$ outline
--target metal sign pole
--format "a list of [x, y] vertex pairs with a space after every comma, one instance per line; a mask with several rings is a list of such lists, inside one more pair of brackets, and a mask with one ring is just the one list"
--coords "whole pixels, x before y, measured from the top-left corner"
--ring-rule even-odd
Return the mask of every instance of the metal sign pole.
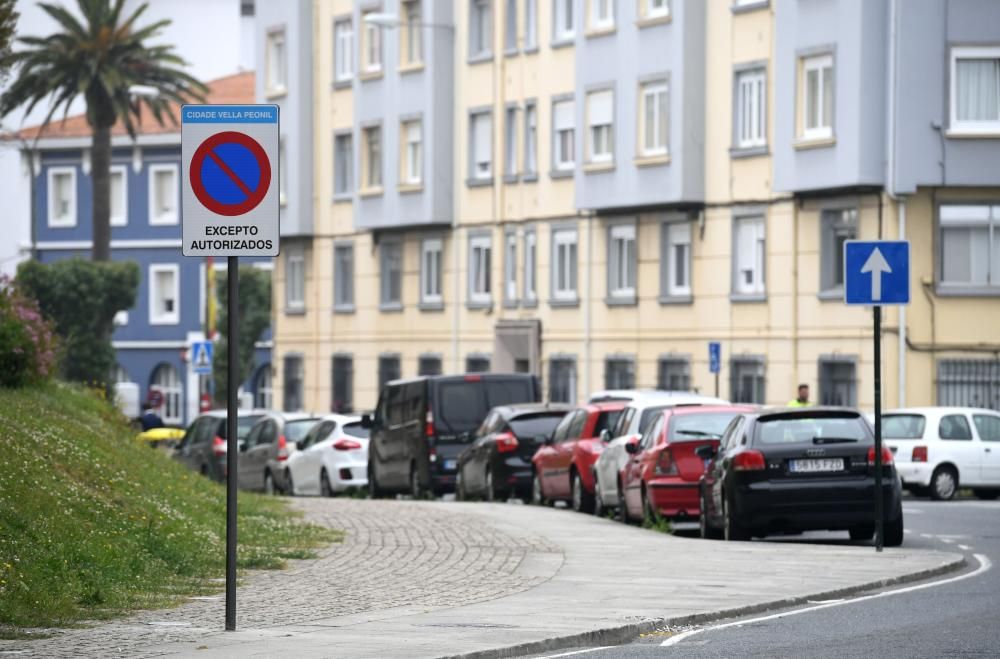
[[882, 433], [881, 400], [881, 306], [876, 305], [873, 309], [874, 319], [874, 397], [875, 461], [875, 511], [876, 551], [880, 553], [883, 549], [883, 531], [884, 519], [883, 512], [882, 471]]
[[238, 352], [239, 334], [239, 315], [238, 294], [239, 288], [238, 257], [229, 255], [227, 273], [228, 301], [228, 326], [227, 349], [228, 364], [227, 383], [227, 465], [226, 534], [226, 614], [225, 629], [233, 632], [236, 628], [237, 493], [238, 434], [237, 411], [237, 388], [239, 384], [239, 356]]
[[715, 397], [718, 398], [719, 396], [719, 374], [718, 370], [715, 374]]

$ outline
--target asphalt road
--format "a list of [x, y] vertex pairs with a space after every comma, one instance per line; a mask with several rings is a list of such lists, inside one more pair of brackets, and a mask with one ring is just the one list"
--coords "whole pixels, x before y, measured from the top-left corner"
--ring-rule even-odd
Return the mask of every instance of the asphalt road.
[[[904, 504], [906, 533], [903, 547], [918, 547], [963, 552], [970, 568], [929, 581], [945, 580], [973, 571], [981, 564], [975, 555], [985, 555], [994, 565], [977, 575], [938, 586], [856, 601], [766, 620], [778, 611], [708, 624], [702, 627], [658, 631], [626, 645], [607, 648], [569, 648], [539, 656], [590, 659], [657, 657], [711, 658], [720, 657], [894, 657], [1000, 657], [1000, 502], [907, 500]], [[850, 543], [845, 533], [811, 533], [796, 537], [764, 540], [770, 542]], [[702, 630], [678, 640], [670, 647], [661, 646], [664, 641], [692, 629]], [[733, 622], [743, 623], [716, 630], [712, 627]], [[790, 612], [814, 605], [785, 610]]]

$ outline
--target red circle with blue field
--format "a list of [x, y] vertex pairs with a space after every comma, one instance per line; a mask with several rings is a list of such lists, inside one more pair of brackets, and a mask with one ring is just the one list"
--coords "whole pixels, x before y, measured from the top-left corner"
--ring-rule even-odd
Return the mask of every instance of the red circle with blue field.
[[201, 204], [214, 213], [231, 217], [245, 214], [257, 207], [267, 194], [271, 181], [271, 166], [266, 152], [258, 142], [246, 134], [234, 131], [227, 131], [212, 135], [201, 144], [195, 152], [190, 165], [190, 183], [193, 191]]

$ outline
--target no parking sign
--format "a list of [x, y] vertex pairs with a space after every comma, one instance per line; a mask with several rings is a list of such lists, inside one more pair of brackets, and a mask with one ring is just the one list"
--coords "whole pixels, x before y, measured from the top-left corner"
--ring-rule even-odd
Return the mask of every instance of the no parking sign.
[[277, 105], [184, 105], [181, 112], [182, 124], [183, 254], [187, 256], [277, 256], [279, 248], [279, 139], [278, 109]]

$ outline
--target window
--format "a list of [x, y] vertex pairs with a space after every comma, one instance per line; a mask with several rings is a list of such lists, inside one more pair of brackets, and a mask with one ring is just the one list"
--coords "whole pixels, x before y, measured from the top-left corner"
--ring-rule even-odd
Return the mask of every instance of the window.
[[488, 356], [480, 355], [471, 355], [466, 358], [466, 372], [471, 373], [488, 372], [490, 369], [490, 360]]
[[404, 155], [402, 161], [403, 171], [401, 175], [402, 181], [408, 185], [420, 185], [422, 181], [422, 122], [418, 120], [412, 120], [402, 123], [402, 132], [405, 138]]
[[647, 20], [663, 18], [669, 16], [669, 0], [640, 0], [640, 11], [642, 18]]
[[670, 391], [690, 391], [690, 362], [688, 358], [667, 356], [660, 358], [658, 362], [657, 385], [658, 389]]
[[123, 165], [115, 165], [110, 168], [110, 222], [111, 226], [123, 226], [127, 225], [127, 210], [128, 206], [127, 187], [127, 167]]
[[363, 31], [363, 35], [361, 47], [362, 54], [361, 58], [362, 62], [362, 69], [363, 73], [373, 76], [382, 73], [382, 27], [376, 24], [364, 20], [364, 18], [369, 12], [365, 12], [362, 19]]
[[294, 412], [302, 410], [304, 405], [304, 361], [302, 355], [286, 355], [284, 359], [284, 390], [283, 409], [287, 412]]
[[354, 252], [352, 244], [339, 244], [334, 246], [334, 309], [352, 310], [354, 306]]
[[1000, 48], [982, 48], [965, 47], [951, 49], [951, 115], [950, 128], [955, 131], [969, 133], [1000, 133]]
[[381, 126], [371, 126], [363, 129], [364, 151], [365, 158], [362, 183], [363, 189], [372, 190], [379, 190], [382, 185], [382, 159]]
[[537, 0], [525, 0], [524, 5], [524, 47], [525, 51], [537, 49], [538, 43], [538, 29], [537, 31], [538, 19]]
[[549, 401], [555, 403], [575, 403], [576, 397], [576, 365], [575, 358], [569, 357], [553, 357], [549, 360]]
[[434, 355], [421, 355], [418, 359], [418, 376], [434, 376], [442, 374], [442, 360], [440, 356]]
[[334, 38], [335, 50], [334, 57], [335, 83], [351, 81], [354, 76], [354, 33], [352, 23], [350, 19], [335, 21], [334, 28]]
[[289, 252], [286, 261], [286, 309], [293, 310], [303, 310], [305, 306], [304, 297], [304, 285], [305, 267], [304, 254], [300, 252]]
[[588, 19], [589, 21], [589, 29], [593, 31], [599, 31], [614, 29], [615, 18], [614, 14], [615, 8], [615, 0], [588, 0], [590, 10]]
[[614, 298], [629, 298], [634, 299], [636, 294], [636, 268], [637, 264], [636, 243], [636, 226], [632, 224], [622, 224], [609, 227], [608, 242], [608, 296]]
[[182, 401], [183, 397], [183, 389], [177, 369], [172, 365], [165, 363], [161, 363], [154, 369], [150, 382], [150, 391], [157, 391], [161, 393], [163, 402], [159, 408], [161, 419], [167, 424], [179, 425], [183, 419]]
[[572, 170], [575, 163], [575, 102], [571, 99], [553, 102], [553, 134], [554, 138], [553, 155], [553, 169], [560, 171]]
[[254, 382], [254, 404], [257, 409], [273, 409], [273, 389], [271, 367], [270, 363], [262, 365], [258, 370]]
[[736, 93], [736, 104], [734, 116], [735, 148], [744, 149], [766, 146], [766, 74], [764, 69], [755, 69], [737, 73], [735, 81]]
[[382, 307], [400, 307], [402, 303], [401, 297], [403, 257], [402, 244], [396, 241], [382, 242], [380, 250], [380, 298]]
[[287, 55], [285, 32], [281, 30], [268, 33], [266, 40], [266, 86], [268, 95], [286, 93]]
[[963, 360], [947, 359], [938, 361], [937, 386], [937, 405], [975, 407], [1000, 410], [1000, 360], [987, 360], [983, 359]]
[[827, 359], [821, 358], [819, 362], [819, 402], [823, 405], [843, 406], [852, 407], [857, 406], [856, 381], [856, 364], [852, 361], [841, 359]]
[[382, 391], [386, 384], [394, 380], [400, 379], [401, 373], [400, 359], [398, 355], [381, 355], [378, 361], [378, 383], [379, 391]]
[[667, 104], [668, 86], [665, 80], [642, 84], [640, 89], [639, 150], [640, 156], [647, 157], [665, 156], [668, 152], [668, 111]]
[[961, 414], [951, 414], [942, 417], [939, 424], [939, 437], [943, 440], [956, 440], [965, 441], [972, 440], [972, 435], [971, 428], [966, 417]]
[[338, 413], [348, 413], [353, 412], [353, 357], [349, 355], [333, 355], [332, 360], [332, 389], [331, 412]]
[[635, 386], [635, 364], [633, 359], [618, 357], [610, 357], [605, 360], [605, 374], [604, 381], [606, 389], [633, 389]]
[[992, 415], [982, 414], [973, 414], [973, 420], [981, 440], [988, 442], [1000, 442], [1000, 417]]
[[475, 304], [489, 303], [491, 298], [491, 239], [489, 235], [476, 235], [469, 238], [469, 302]]
[[532, 302], [537, 299], [537, 282], [536, 278], [537, 264], [537, 240], [535, 230], [525, 231], [524, 238], [524, 297], [526, 301]]
[[154, 264], [149, 266], [149, 321], [151, 325], [179, 324], [180, 320], [180, 283], [179, 268], [178, 264]]
[[821, 290], [825, 292], [833, 292], [842, 291], [844, 283], [844, 267], [843, 258], [844, 242], [857, 238], [857, 209], [834, 209], [821, 211]]
[[440, 238], [424, 239], [421, 248], [421, 302], [428, 304], [440, 304], [442, 300], [442, 258], [443, 244]]
[[556, 300], [569, 300], [576, 301], [577, 297], [577, 231], [573, 229], [554, 230], [552, 235], [553, 249], [552, 297]]
[[178, 199], [179, 195], [177, 166], [172, 164], [154, 164], [149, 167], [150, 192], [149, 223], [153, 225], [170, 225], [177, 224], [179, 220], [178, 209]]
[[668, 222], [661, 225], [662, 246], [661, 263], [661, 296], [665, 298], [687, 298], [691, 296], [691, 223], [687, 221], [681, 222]]
[[334, 139], [334, 197], [350, 196], [353, 188], [353, 139], [350, 133], [336, 135]]
[[598, 163], [611, 162], [613, 158], [613, 103], [614, 97], [611, 89], [587, 93], [588, 143], [588, 157], [590, 162]]
[[761, 296], [765, 294], [765, 222], [762, 216], [738, 217], [734, 222], [733, 277], [733, 293], [740, 295]]
[[525, 104], [524, 117], [524, 128], [525, 136], [523, 160], [523, 173], [525, 177], [534, 177], [537, 173], [537, 106], [533, 103]]
[[833, 114], [833, 59], [831, 54], [817, 56], [804, 58], [801, 65], [802, 77], [800, 88], [802, 95], [801, 138], [808, 140], [833, 138], [832, 122]]
[[492, 56], [492, 0], [470, 0], [469, 49], [469, 58], [473, 60], [488, 58]]
[[504, 272], [504, 299], [508, 302], [516, 302], [518, 298], [517, 275], [517, 236], [515, 232], [508, 232], [505, 237]]
[[577, 0], [553, 0], [553, 41], [557, 43], [573, 40], [575, 35], [575, 28], [574, 5]]
[[518, 0], [506, 0], [505, 7], [505, 51], [509, 53], [516, 53], [518, 49], [518, 21], [517, 10]]
[[941, 285], [983, 289], [991, 293], [1000, 293], [1000, 205], [941, 205], [939, 211], [940, 241], [940, 262], [939, 275]]
[[516, 107], [507, 107], [505, 115], [505, 154], [504, 171], [505, 177], [512, 178], [516, 178], [517, 174], [517, 132], [518, 110]]
[[279, 143], [279, 202], [281, 206], [287, 205], [287, 184], [288, 174], [286, 141], [284, 136], [281, 136]]
[[419, 66], [423, 60], [422, 27], [421, 0], [406, 0], [401, 4], [404, 16], [404, 24], [401, 36], [400, 48], [403, 66]]
[[470, 180], [489, 180], [492, 176], [492, 113], [488, 111], [469, 114], [470, 128]]
[[77, 220], [76, 206], [77, 202], [76, 187], [76, 169], [72, 167], [53, 167], [48, 170], [47, 184], [48, 188], [48, 226], [53, 227], [71, 227], [76, 226]]
[[765, 367], [763, 357], [749, 357], [733, 358], [730, 363], [731, 381], [731, 400], [735, 403], [744, 403], [763, 404], [765, 400]]

